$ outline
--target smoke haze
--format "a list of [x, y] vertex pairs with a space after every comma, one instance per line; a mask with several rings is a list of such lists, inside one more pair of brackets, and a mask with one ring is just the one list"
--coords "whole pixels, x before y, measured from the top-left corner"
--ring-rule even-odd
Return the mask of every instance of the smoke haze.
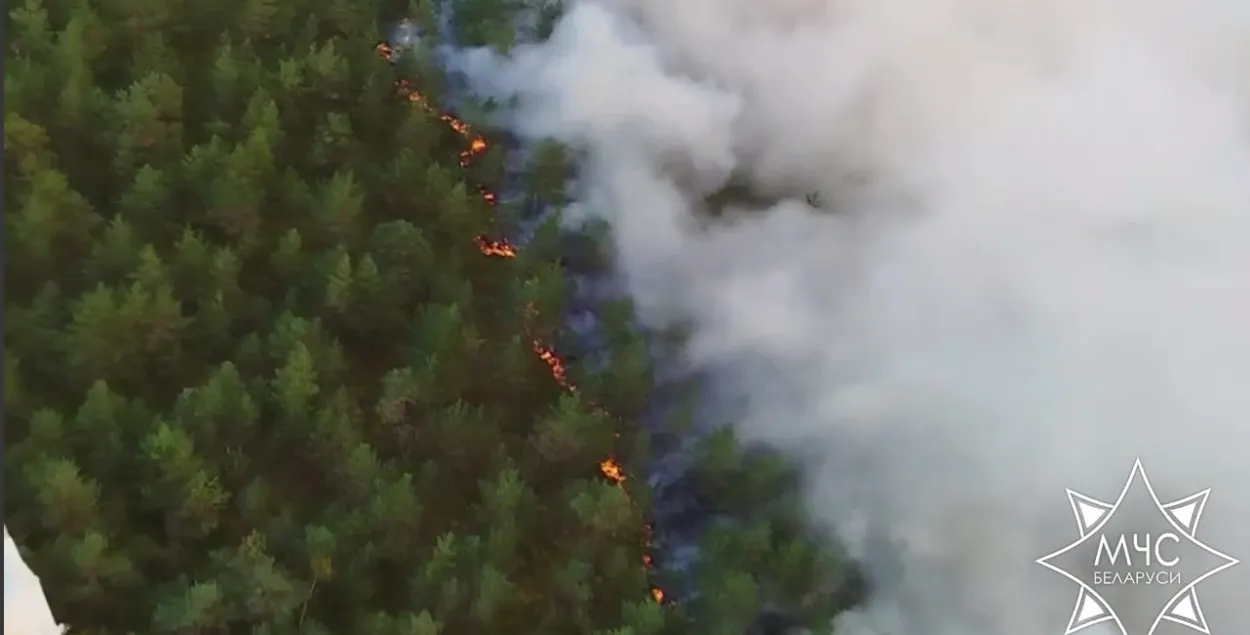
[[[484, 91], [520, 96], [511, 124], [524, 135], [555, 137], [587, 153], [574, 214], [601, 216], [614, 226], [619, 272], [649, 325], [692, 324], [694, 337], [684, 363], [713, 377], [718, 409], [738, 420], [743, 437], [787, 449], [810, 467], [810, 508], [861, 559], [878, 585], [873, 602], [840, 625], [846, 635], [1061, 635], [1077, 588], [1032, 562], [1077, 537], [1063, 488], [1113, 499], [1139, 456], [1164, 501], [1213, 487], [1199, 537], [1235, 557], [1250, 558], [1250, 329], [1250, 2], [1223, 0], [586, 0], [572, 3], [549, 43], [517, 49], [506, 61], [478, 51], [460, 60]], [[1243, 564], [1202, 584], [1200, 596], [1214, 635], [1250, 633], [1250, 572]], [[722, 222], [697, 222], [702, 199], [734, 177], [781, 201], [770, 209], [729, 213]], [[802, 203], [814, 189], [821, 192], [823, 212]]]

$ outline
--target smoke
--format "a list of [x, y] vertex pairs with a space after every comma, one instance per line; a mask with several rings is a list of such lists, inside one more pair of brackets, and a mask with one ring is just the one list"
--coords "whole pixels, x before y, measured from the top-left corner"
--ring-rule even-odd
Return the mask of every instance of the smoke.
[[[522, 134], [558, 138], [586, 153], [574, 217], [600, 217], [612, 224], [621, 276], [649, 325], [689, 324], [694, 334], [684, 363], [712, 377], [717, 408], [736, 417], [744, 437], [774, 444], [807, 463], [811, 510], [862, 560], [878, 585], [872, 603], [839, 625], [847, 635], [1050, 635], [1064, 632], [1076, 589], [1032, 562], [1076, 537], [1063, 488], [1112, 499], [1139, 456], [1164, 500], [1213, 487], [1199, 536], [1234, 556], [1250, 558], [1250, 462], [1250, 71], [1250, 3], [1228, 0], [588, 0], [572, 3], [550, 40], [500, 59], [479, 51], [458, 60], [485, 92], [519, 97], [510, 123]], [[1250, 615], [1241, 595], [1250, 579], [1244, 565], [1202, 583], [1201, 604], [1214, 634], [1246, 632]], [[738, 209], [708, 221], [701, 201], [733, 178], [778, 201], [768, 209]], [[819, 190], [822, 211], [802, 201]]]

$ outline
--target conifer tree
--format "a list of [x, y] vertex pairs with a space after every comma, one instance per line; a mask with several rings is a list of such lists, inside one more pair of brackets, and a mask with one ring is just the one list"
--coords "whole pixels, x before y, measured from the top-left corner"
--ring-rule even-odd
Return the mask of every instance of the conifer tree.
[[[656, 602], [647, 566], [650, 491], [638, 474], [646, 474], [648, 441], [639, 423], [655, 384], [646, 348], [622, 314], [608, 325], [607, 367], [564, 367], [550, 346], [565, 347], [571, 283], [542, 239], [519, 255], [498, 241], [515, 217], [478, 191], [501, 179], [502, 159], [465, 163], [466, 138], [438, 112], [439, 72], [423, 55], [389, 67], [374, 52], [382, 25], [411, 8], [377, 0], [219, 0], [22, 0], [8, 11], [5, 80], [5, 523], [41, 577], [56, 618], [84, 635], [239, 633], [265, 634], [412, 633], [668, 634], [734, 632], [758, 603], [795, 598], [841, 566], [794, 526], [795, 508], [759, 515], [787, 477], [776, 467], [750, 465], [731, 438], [712, 478], [756, 478], [733, 510], [746, 520], [711, 536], [698, 577], [703, 594], [680, 605]], [[530, 196], [561, 204], [564, 150], [549, 145], [526, 176]], [[482, 30], [464, 35], [502, 47], [513, 7], [475, 0]], [[830, 614], [840, 600], [829, 593], [800, 607], [815, 619]], [[422, 29], [438, 30], [432, 5], [415, 3]]]

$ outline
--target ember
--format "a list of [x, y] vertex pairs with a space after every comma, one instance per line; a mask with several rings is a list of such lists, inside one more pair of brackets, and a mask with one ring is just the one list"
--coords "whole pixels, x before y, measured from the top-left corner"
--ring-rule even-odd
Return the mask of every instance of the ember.
[[[468, 140], [468, 147], [459, 154], [458, 163], [463, 168], [467, 168], [475, 158], [484, 153], [489, 147], [485, 139], [471, 131], [467, 123], [448, 113], [440, 113], [439, 118], [453, 130]], [[553, 377], [559, 384], [572, 392], [577, 390], [568, 380], [563, 362], [554, 350], [536, 339], [532, 345], [535, 353], [550, 369]], [[474, 239], [483, 255], [510, 258], [516, 257], [516, 249], [505, 240], [478, 236]], [[614, 458], [608, 457], [599, 464], [600, 473], [608, 480], [622, 487], [626, 479], [624, 471]], [[399, 94], [433, 113], [435, 109], [407, 80], [400, 78], [395, 84]], [[380, 56], [389, 62], [395, 63], [400, 51], [386, 42], [381, 42], [375, 47]], [[484, 188], [479, 188], [482, 197], [491, 207], [497, 203], [497, 195]], [[656, 602], [663, 603], [665, 595], [662, 589], [652, 587], [651, 594]], [[652, 528], [649, 524], [645, 529], [645, 547], [650, 551]], [[643, 554], [643, 566], [648, 569], [654, 568], [652, 558], [647, 552]]]

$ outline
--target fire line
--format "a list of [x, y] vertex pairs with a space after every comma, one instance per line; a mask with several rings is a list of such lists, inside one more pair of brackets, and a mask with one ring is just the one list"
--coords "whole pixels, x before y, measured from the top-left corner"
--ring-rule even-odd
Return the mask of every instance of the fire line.
[[[467, 147], [459, 153], [458, 162], [461, 168], [468, 168], [473, 160], [490, 148], [485, 139], [472, 131], [466, 122], [448, 113], [439, 113], [407, 79], [401, 78], [395, 82], [398, 93], [409, 101], [438, 116], [450, 128], [467, 140]], [[533, 351], [548, 367], [556, 382], [569, 391], [576, 392], [577, 388], [568, 379], [563, 361], [552, 348], [537, 340], [533, 340], [531, 344]], [[515, 247], [505, 240], [479, 235], [474, 240], [483, 255], [493, 257], [515, 258], [517, 254]], [[614, 457], [609, 456], [599, 463], [599, 471], [605, 478], [623, 489], [627, 477], [623, 469]], [[385, 42], [379, 42], [375, 49], [384, 60], [392, 61], [396, 52], [393, 46]], [[484, 201], [493, 208], [497, 203], [497, 196], [484, 187], [478, 187]], [[650, 594], [656, 602], [664, 603], [665, 595], [662, 589], [653, 586]], [[645, 547], [648, 552], [651, 545], [652, 527], [648, 524], [645, 528]], [[643, 566], [651, 570], [654, 565], [650, 553], [643, 553]]]

